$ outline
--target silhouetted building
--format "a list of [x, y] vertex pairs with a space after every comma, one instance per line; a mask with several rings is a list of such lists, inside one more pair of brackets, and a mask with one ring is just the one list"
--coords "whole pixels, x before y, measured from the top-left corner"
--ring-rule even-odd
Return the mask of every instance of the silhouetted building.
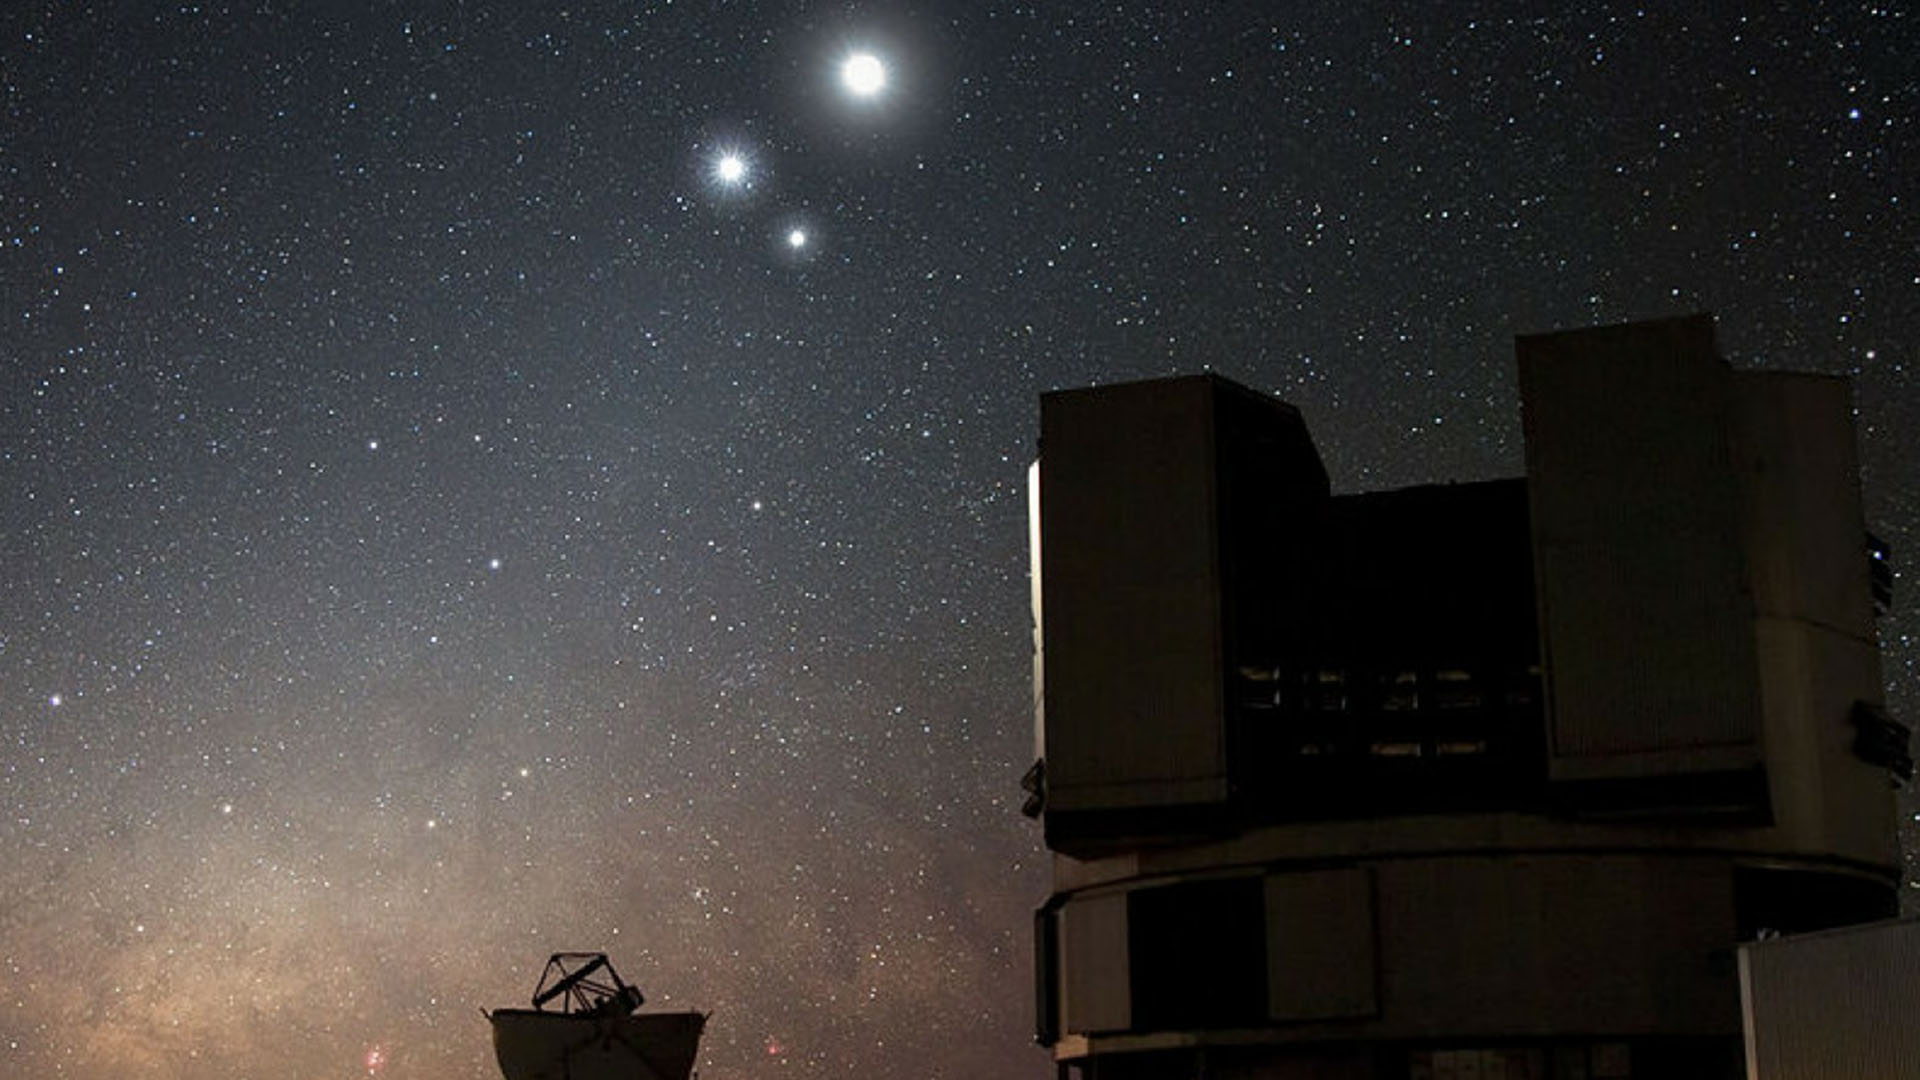
[[1862, 521], [1848, 385], [1840, 378], [1731, 370], [1717, 355], [1708, 316], [1519, 338], [1527, 476], [1337, 497], [1295, 408], [1212, 375], [1045, 394], [1033, 496], [1036, 725], [1041, 760], [1026, 781], [1054, 858], [1054, 894], [1037, 916], [1038, 1038], [1089, 1080], [1153, 1077], [1473, 1078], [1734, 1077], [1742, 1075], [1741, 999], [1735, 947], [1765, 931], [1804, 932], [1893, 916], [1899, 882], [1892, 779], [1911, 775], [1906, 730], [1886, 716], [1874, 622], [1891, 578]]

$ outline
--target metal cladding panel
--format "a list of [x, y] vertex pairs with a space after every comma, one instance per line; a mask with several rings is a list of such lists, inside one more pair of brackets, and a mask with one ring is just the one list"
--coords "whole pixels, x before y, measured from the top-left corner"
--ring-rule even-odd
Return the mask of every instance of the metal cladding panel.
[[1875, 638], [1872, 601], [1849, 384], [1838, 377], [1778, 372], [1741, 372], [1734, 376], [1737, 463], [1748, 498], [1745, 503], [1755, 607], [1759, 613], [1808, 621], [1869, 642]]
[[1363, 867], [1272, 875], [1264, 880], [1267, 936], [1268, 1010], [1271, 1019], [1284, 1022], [1372, 1017], [1378, 1013], [1378, 970], [1371, 873]]
[[1769, 779], [1777, 825], [1799, 850], [1834, 854], [1883, 866], [1896, 862], [1893, 796], [1882, 769], [1852, 752], [1857, 730], [1849, 720], [1856, 703], [1878, 704], [1884, 694], [1875, 626], [1849, 387], [1843, 378], [1757, 371], [1735, 375], [1735, 461], [1743, 482], [1748, 557], [1756, 612]]
[[1062, 1026], [1067, 1034], [1083, 1034], [1126, 1030], [1132, 1025], [1128, 943], [1128, 902], [1125, 893], [1070, 901], [1061, 910], [1060, 950]]
[[1305, 538], [1302, 517], [1327, 499], [1327, 476], [1297, 411], [1282, 401], [1213, 376], [1195, 376], [1043, 395], [1037, 538], [1043, 686], [1037, 710], [1042, 732], [1050, 831], [1069, 814], [1185, 809], [1203, 817], [1227, 805], [1231, 794], [1234, 746], [1227, 706], [1227, 681], [1249, 639], [1271, 636], [1272, 610], [1298, 610]]
[[1879, 703], [1883, 694], [1878, 646], [1807, 621], [1772, 617], [1760, 620], [1756, 638], [1762, 667], [1761, 687], [1768, 728], [1766, 746], [1777, 839], [1783, 850], [1839, 857], [1891, 869], [1899, 863], [1895, 795], [1885, 767], [1872, 763], [1853, 752], [1858, 730], [1853, 721], [1857, 703]]
[[1227, 769], [1222, 702], [1223, 655], [1211, 379], [1195, 378], [1044, 395], [1042, 401], [1041, 518], [1042, 600], [1046, 662], [1044, 708], [1049, 810], [1112, 809], [1224, 801]]
[[1729, 371], [1715, 353], [1711, 319], [1702, 317], [1520, 338], [1518, 348], [1542, 642], [1551, 714], [1551, 768], [1554, 779], [1626, 778], [1741, 768], [1758, 762], [1760, 733], [1752, 607], [1743, 546], [1740, 492], [1731, 456]]
[[1827, 1080], [1837, 1077], [1914, 1077], [1920, 1070], [1920, 950], [1920, 921], [1905, 920], [1742, 945], [1739, 957], [1749, 1080]]
[[1458, 1039], [1473, 1035], [1588, 1032], [1614, 1035], [1738, 1037], [1738, 999], [1730, 966], [1714, 959], [1737, 939], [1732, 869], [1724, 858], [1568, 853], [1479, 858], [1445, 857], [1388, 861], [1376, 866], [1383, 1022], [1389, 1030]]

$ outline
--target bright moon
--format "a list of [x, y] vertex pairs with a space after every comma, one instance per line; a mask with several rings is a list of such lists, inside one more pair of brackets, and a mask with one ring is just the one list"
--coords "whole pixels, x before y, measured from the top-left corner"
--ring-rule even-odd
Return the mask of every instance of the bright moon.
[[887, 84], [888, 72], [879, 58], [870, 53], [858, 53], [845, 60], [841, 68], [841, 80], [848, 90], [858, 97], [871, 97], [879, 93]]

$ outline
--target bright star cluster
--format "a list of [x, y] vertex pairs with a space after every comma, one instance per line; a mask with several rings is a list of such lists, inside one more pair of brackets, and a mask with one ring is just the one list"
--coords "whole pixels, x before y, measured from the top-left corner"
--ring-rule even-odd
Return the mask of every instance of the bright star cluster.
[[[1519, 472], [1513, 334], [1713, 310], [1731, 363], [1846, 375], [1857, 397], [1867, 513], [1901, 569], [1920, 556], [1914, 335], [1920, 31], [1900, 5], [1785, 4], [1737, 12], [1579, 2], [1521, 15], [1443, 5], [1334, 6], [1287, 18], [1271, 4], [916, 5], [873, 15], [803, 4], [470, 3], [463, 6], [11, 4], [0, 17], [0, 342], [0, 1076], [493, 1077], [484, 1007], [524, 1003], [549, 951], [603, 948], [657, 1006], [711, 1011], [701, 1077], [1049, 1077], [1032, 1040], [1031, 915], [1049, 881], [1036, 827], [1017, 812], [1033, 752], [1024, 480], [1043, 390], [1213, 369], [1297, 404], [1343, 492]], [[1904, 573], [1882, 630], [1893, 714], [1920, 716], [1919, 626]]]

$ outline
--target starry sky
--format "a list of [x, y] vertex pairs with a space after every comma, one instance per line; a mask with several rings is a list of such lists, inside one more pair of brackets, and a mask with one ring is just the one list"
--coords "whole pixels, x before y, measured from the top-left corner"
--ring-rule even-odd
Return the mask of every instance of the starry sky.
[[[1920, 23], [1898, 5], [1771, 2], [1707, 16], [1604, 4], [682, 3], [122, 3], [16, 0], [0, 17], [0, 1074], [76, 1077], [492, 1078], [485, 1007], [524, 1003], [549, 951], [603, 948], [656, 1005], [711, 1010], [703, 1077], [1046, 1077], [1047, 1055], [1031, 1046], [1030, 914], [1048, 889], [1037, 827], [1017, 813], [1032, 748], [1024, 479], [1044, 390], [1213, 369], [1299, 405], [1342, 492], [1519, 473], [1513, 334], [1711, 310], [1732, 363], [1851, 375], [1858, 404], [1869, 518], [1902, 563], [1920, 555], [1920, 470], [1910, 452], [1920, 320]], [[1916, 616], [1882, 621], [1894, 715], [1916, 720]]]

